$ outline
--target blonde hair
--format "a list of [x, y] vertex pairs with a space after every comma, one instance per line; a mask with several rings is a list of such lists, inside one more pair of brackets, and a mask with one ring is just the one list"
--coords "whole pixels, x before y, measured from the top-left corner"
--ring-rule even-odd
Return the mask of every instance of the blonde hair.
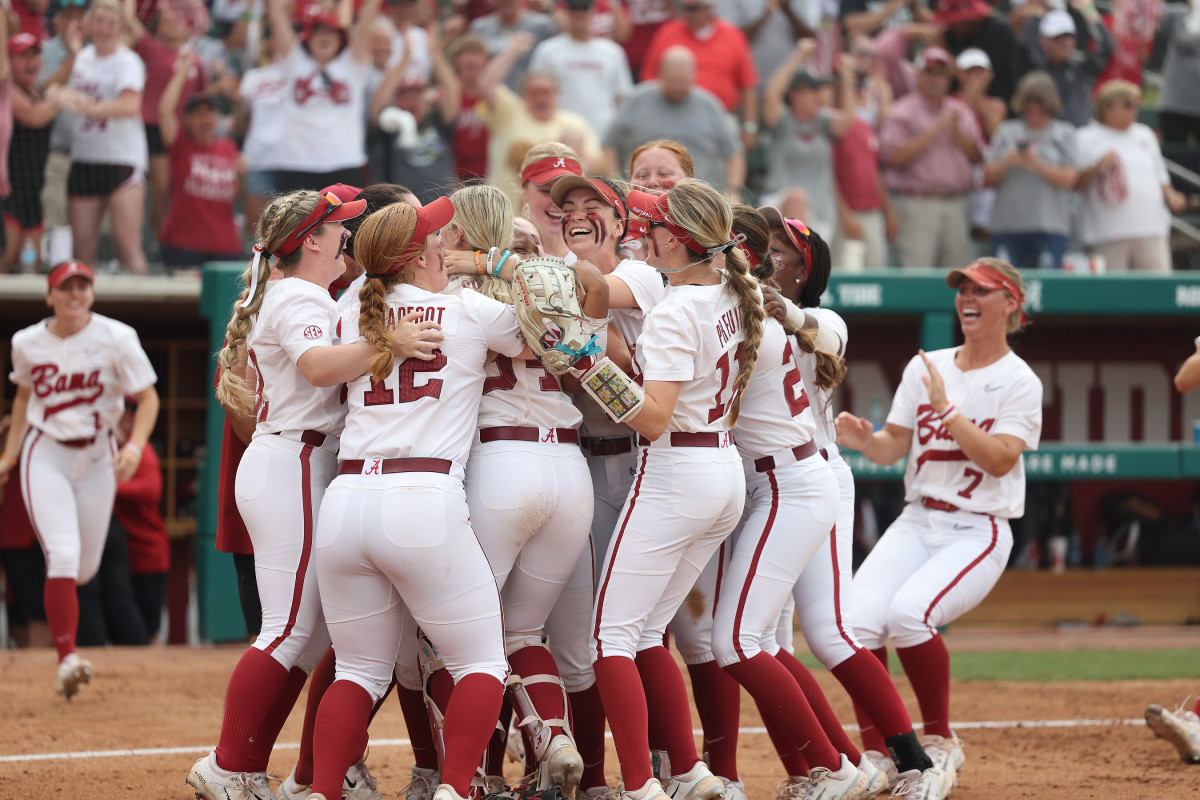
[[[1026, 294], [1027, 289], [1020, 271], [1010, 263], [994, 257], [981, 257], [972, 262], [990, 266], [1001, 272], [1018, 287], [1023, 298]], [[1006, 328], [1006, 333], [1010, 334], [1018, 332], [1025, 327], [1022, 323], [1023, 305], [1021, 297], [1013, 297], [1009, 291], [1004, 290], [1005, 294], [1017, 302], [1018, 308], [1008, 316]]]
[[[318, 192], [303, 190], [276, 197], [266, 206], [260, 216], [257, 228], [259, 242], [263, 245], [264, 252], [258, 264], [258, 275], [252, 276], [253, 263], [241, 275], [242, 286], [255, 285], [254, 293], [243, 306], [240, 296], [226, 330], [225, 344], [218, 355], [218, 361], [223, 370], [216, 389], [216, 398], [224, 405], [242, 413], [251, 413], [254, 407], [255, 396], [241, 376], [234, 372], [238, 351], [244, 343], [253, 325], [253, 318], [261, 308], [270, 273], [270, 257], [316, 208], [322, 197]], [[290, 254], [278, 258], [277, 266], [285, 275], [296, 268], [303, 253], [299, 248]], [[317, 226], [313, 234], [319, 234], [322, 226]]]
[[569, 159], [580, 164], [582, 169], [582, 162], [575, 150], [568, 145], [555, 141], [546, 141], [534, 145], [529, 148], [516, 170], [518, 175], [534, 162], [549, 157]]
[[[381, 381], [392, 373], [394, 366], [394, 359], [387, 333], [387, 295], [396, 284], [411, 282], [412, 273], [408, 266], [425, 254], [426, 244], [422, 242], [419, 249], [405, 253], [415, 233], [418, 219], [416, 209], [405, 203], [395, 203], [372, 213], [361, 225], [356, 236], [355, 259], [365, 269], [366, 277], [360, 292], [359, 331], [376, 353], [368, 370], [374, 378]], [[403, 253], [404, 261], [399, 261]]]
[[[686, 229], [699, 246], [706, 248], [720, 247], [729, 243], [734, 215], [726, 198], [711, 186], [693, 178], [685, 178], [675, 185], [667, 195], [669, 216], [674, 223]], [[744, 253], [735, 246], [725, 253], [725, 288], [737, 302], [742, 315], [744, 339], [739, 360], [740, 368], [735, 380], [735, 392], [730, 411], [730, 425], [736, 424], [740, 409], [740, 400], [753, 372], [763, 334], [765, 313], [759, 293], [759, 282], [749, 273], [749, 263]], [[714, 258], [711, 253], [705, 260]]]
[[1103, 124], [1108, 110], [1118, 102], [1142, 98], [1142, 92], [1136, 85], [1129, 81], [1120, 79], [1106, 81], [1097, 91], [1095, 97], [1094, 115], [1095, 119]]
[[1012, 109], [1018, 115], [1023, 115], [1029, 100], [1038, 100], [1049, 116], [1056, 117], [1061, 113], [1062, 107], [1061, 96], [1053, 79], [1047, 72], [1038, 70], [1025, 75], [1018, 84], [1011, 102]]
[[[512, 207], [506, 194], [495, 186], [484, 184], [477, 184], [459, 189], [450, 196], [456, 210], [450, 223], [462, 229], [468, 243], [473, 249], [485, 251], [492, 247], [511, 251], [514, 238], [514, 217]], [[512, 302], [511, 283], [487, 274], [481, 277], [479, 292], [508, 305]]]

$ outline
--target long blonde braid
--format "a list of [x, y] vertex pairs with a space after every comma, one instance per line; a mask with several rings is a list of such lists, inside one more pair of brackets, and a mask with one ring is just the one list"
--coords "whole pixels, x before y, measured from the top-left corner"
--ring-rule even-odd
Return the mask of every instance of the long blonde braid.
[[[270, 256], [318, 205], [320, 194], [309, 191], [297, 191], [274, 199], [265, 208], [258, 222], [258, 237], [265, 251], [258, 263], [257, 276], [252, 275], [253, 265], [248, 266], [241, 277], [243, 286], [255, 285], [254, 292], [244, 304], [240, 296], [227, 327], [225, 344], [218, 354], [218, 361], [223, 370], [216, 389], [216, 398], [224, 405], [247, 415], [254, 410], [255, 395], [234, 368], [238, 360], [238, 353], [253, 327], [253, 318], [261, 308], [270, 272]], [[279, 259], [278, 266], [285, 274], [295, 267], [300, 258], [300, 250]]]

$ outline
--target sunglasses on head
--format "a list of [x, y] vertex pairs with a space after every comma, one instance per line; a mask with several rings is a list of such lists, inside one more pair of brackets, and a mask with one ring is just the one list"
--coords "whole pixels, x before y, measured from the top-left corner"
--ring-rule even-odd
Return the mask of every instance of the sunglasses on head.
[[316, 219], [297, 234], [295, 238], [298, 240], [302, 239], [309, 233], [318, 226], [338, 208], [342, 205], [342, 200], [331, 192], [324, 194], [322, 201], [326, 203], [326, 207]]

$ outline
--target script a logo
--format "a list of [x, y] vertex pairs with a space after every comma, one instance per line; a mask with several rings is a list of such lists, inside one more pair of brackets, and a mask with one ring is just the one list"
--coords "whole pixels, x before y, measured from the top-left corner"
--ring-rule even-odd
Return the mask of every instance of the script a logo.
[[555, 168], [566, 168], [565, 159], [564, 157], [559, 157], [552, 166]]

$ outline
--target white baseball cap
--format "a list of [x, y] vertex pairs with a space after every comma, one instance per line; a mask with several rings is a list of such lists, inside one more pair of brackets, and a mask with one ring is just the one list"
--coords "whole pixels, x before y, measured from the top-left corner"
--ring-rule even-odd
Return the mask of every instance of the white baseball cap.
[[978, 48], [968, 48], [959, 54], [956, 60], [956, 66], [961, 70], [968, 70], [972, 68], [982, 68], [992, 70], [992, 65], [990, 59], [984, 51]]
[[1042, 18], [1039, 25], [1039, 35], [1051, 39], [1067, 34], [1076, 35], [1077, 31], [1075, 23], [1068, 12], [1060, 10], [1049, 10]]

